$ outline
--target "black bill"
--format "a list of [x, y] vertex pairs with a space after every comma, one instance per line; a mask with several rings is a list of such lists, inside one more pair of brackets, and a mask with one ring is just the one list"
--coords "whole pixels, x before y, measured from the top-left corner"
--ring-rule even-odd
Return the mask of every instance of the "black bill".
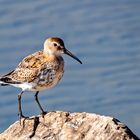
[[81, 64], [83, 63], [74, 55], [69, 51], [66, 49], [65, 49], [64, 53], [68, 55], [76, 60]]

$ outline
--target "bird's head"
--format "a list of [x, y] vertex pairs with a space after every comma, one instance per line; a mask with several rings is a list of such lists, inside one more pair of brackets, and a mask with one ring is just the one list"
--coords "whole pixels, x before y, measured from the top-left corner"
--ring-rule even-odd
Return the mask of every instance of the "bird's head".
[[45, 52], [51, 55], [58, 55], [58, 56], [62, 54], [66, 54], [70, 56], [76, 60], [80, 63], [82, 64], [82, 63], [78, 58], [65, 48], [65, 46], [63, 40], [57, 37], [50, 37], [52, 38], [48, 38], [44, 43], [44, 52]]

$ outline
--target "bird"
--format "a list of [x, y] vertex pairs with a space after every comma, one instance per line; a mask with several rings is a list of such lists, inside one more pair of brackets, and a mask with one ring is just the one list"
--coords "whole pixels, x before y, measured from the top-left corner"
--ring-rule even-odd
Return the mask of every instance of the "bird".
[[58, 84], [64, 73], [64, 60], [62, 56], [64, 54], [65, 54], [71, 57], [76, 60], [81, 64], [82, 64], [81, 60], [80, 60], [73, 54], [68, 50], [65, 47], [64, 43], [62, 39], [58, 37], [51, 37], [47, 39], [46, 39], [44, 43], [44, 48], [24, 58], [23, 59], [14, 70], [0, 77], [0, 82], [1, 86], [8, 86], [8, 85], [16, 87], [21, 89], [21, 91], [18, 95], [18, 115], [20, 120], [23, 118], [29, 118], [25, 116], [24, 116], [22, 111], [21, 100], [23, 93], [27, 91], [34, 92], [35, 100], [41, 111], [42, 116], [43, 116], [47, 113], [42, 107], [39, 101], [38, 97], [38, 93], [40, 93], [40, 91], [46, 90], [54, 87]]

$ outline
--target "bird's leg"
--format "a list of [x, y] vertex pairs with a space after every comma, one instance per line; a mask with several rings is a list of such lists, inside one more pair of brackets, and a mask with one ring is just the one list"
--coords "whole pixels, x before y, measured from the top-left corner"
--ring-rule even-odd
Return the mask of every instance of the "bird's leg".
[[18, 95], [18, 113], [20, 121], [20, 125], [21, 123], [21, 118], [27, 118], [29, 117], [25, 117], [22, 112], [21, 105], [21, 99], [23, 92], [23, 91], [19, 94]]
[[38, 90], [35, 94], [35, 99], [41, 111], [42, 116], [44, 117], [44, 116], [47, 112], [44, 111], [38, 99], [38, 95], [39, 91]]

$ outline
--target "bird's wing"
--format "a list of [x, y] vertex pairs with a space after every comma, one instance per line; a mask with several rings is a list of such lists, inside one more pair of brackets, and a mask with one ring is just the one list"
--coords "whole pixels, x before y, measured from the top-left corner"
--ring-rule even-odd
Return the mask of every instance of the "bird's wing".
[[17, 68], [13, 71], [7, 74], [0, 78], [0, 82], [1, 81], [5, 83], [7, 83], [18, 84], [24, 82], [30, 82], [36, 78], [36, 76], [38, 76], [40, 72], [40, 71], [44, 65], [46, 61], [45, 57], [44, 56], [42, 51], [38, 51], [40, 52], [37, 52], [24, 58], [19, 64]]
[[26, 57], [19, 63], [18, 68], [25, 68], [23, 69], [28, 68], [29, 69], [41, 67], [40, 66], [45, 63], [43, 62], [46, 62], [45, 55], [44, 57], [43, 51], [39, 51]]

